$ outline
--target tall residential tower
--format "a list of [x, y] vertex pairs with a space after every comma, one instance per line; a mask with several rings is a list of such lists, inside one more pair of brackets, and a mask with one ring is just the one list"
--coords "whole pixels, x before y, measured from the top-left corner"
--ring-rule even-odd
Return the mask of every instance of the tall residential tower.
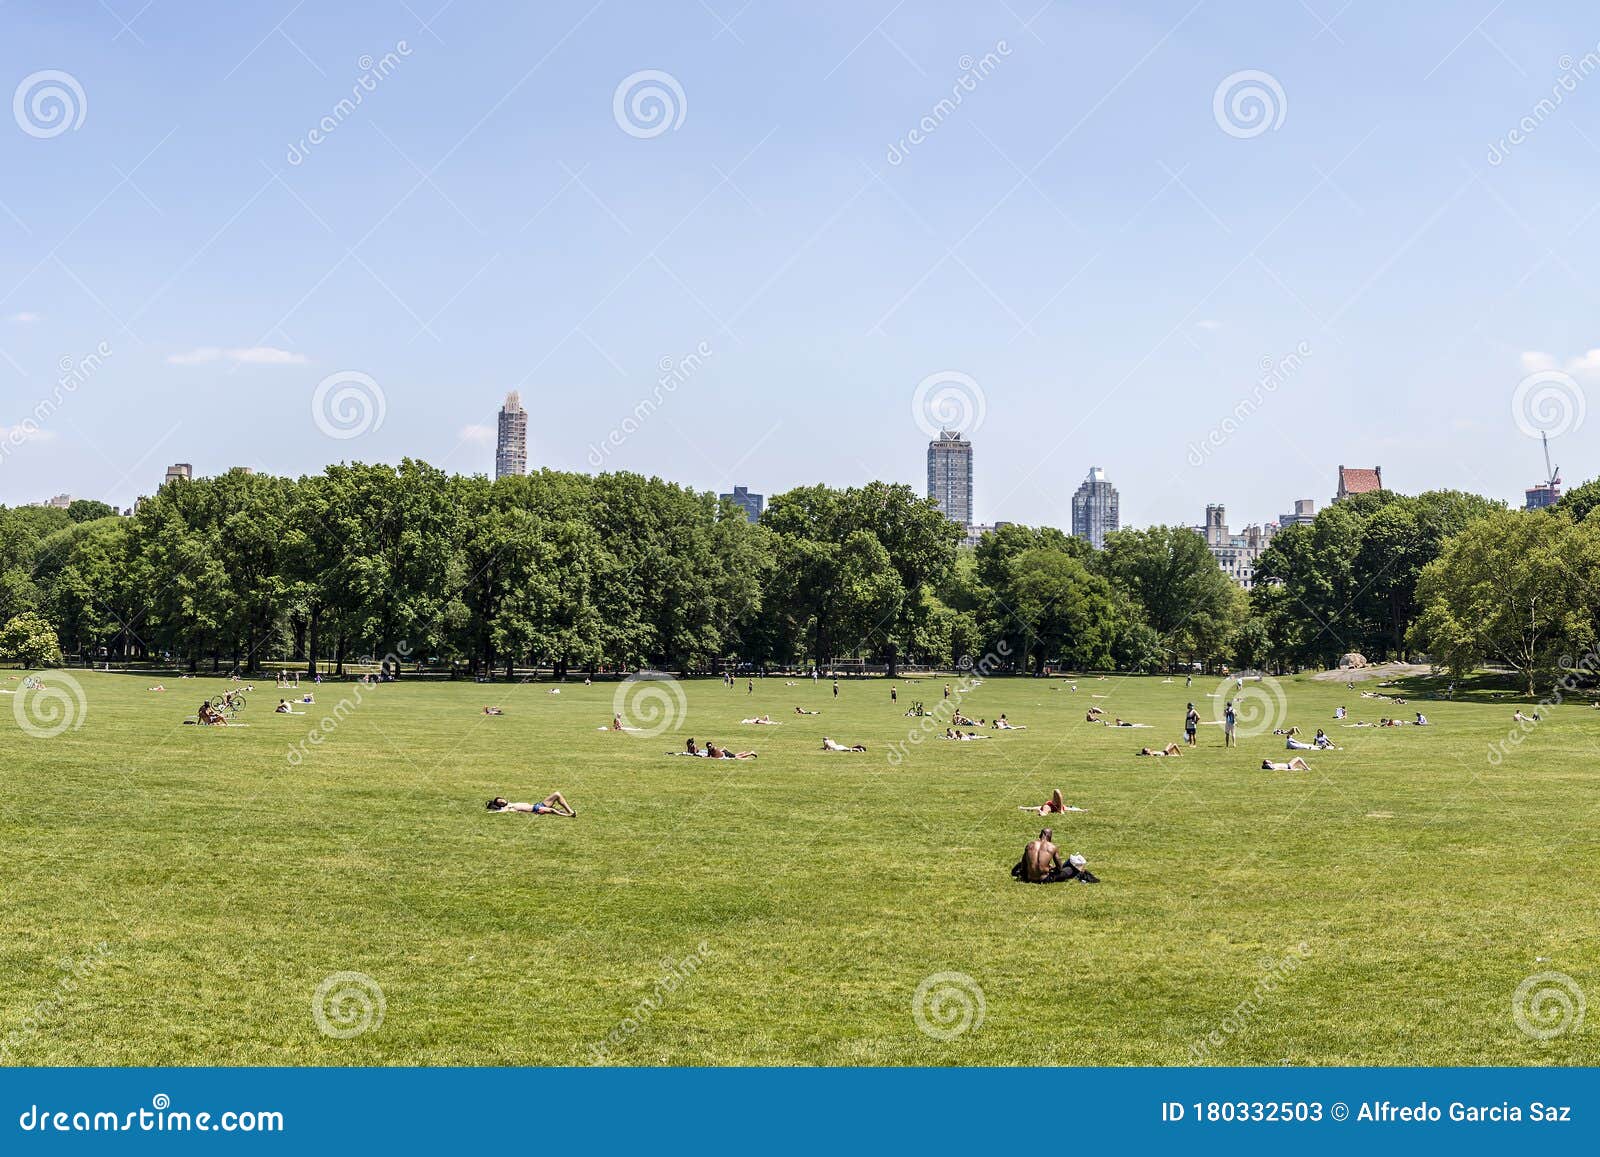
[[1103, 548], [1105, 535], [1119, 529], [1119, 495], [1115, 487], [1109, 482], [1103, 469], [1092, 466], [1087, 477], [1074, 494], [1071, 504], [1071, 520], [1073, 536], [1086, 540], [1096, 549]]
[[505, 403], [498, 415], [497, 448], [496, 452], [495, 475], [496, 479], [509, 475], [524, 475], [527, 470], [527, 413], [521, 405], [519, 392], [512, 391], [507, 394]]

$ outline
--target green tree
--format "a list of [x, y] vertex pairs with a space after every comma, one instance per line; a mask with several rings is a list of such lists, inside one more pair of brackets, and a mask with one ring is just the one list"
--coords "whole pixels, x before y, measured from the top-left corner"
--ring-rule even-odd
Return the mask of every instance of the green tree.
[[62, 655], [56, 633], [48, 621], [35, 612], [26, 612], [10, 618], [0, 630], [0, 661], [16, 663], [26, 668], [34, 668], [60, 662]]

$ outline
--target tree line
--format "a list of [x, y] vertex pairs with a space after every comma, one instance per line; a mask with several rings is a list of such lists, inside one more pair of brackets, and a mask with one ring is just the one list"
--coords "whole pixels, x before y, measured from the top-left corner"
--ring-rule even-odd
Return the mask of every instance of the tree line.
[[831, 665], [846, 659], [952, 667], [988, 660], [987, 668], [1155, 671], [1231, 665], [1281, 671], [1334, 665], [1347, 650], [1378, 660], [1426, 655], [1461, 672], [1487, 661], [1505, 663], [1535, 680], [1600, 635], [1600, 522], [1586, 519], [1600, 499], [1600, 482], [1576, 489], [1550, 512], [1524, 513], [1464, 492], [1356, 495], [1278, 533], [1258, 561], [1253, 591], [1229, 581], [1192, 527], [1163, 526], [1114, 532], [1100, 552], [1054, 528], [1007, 525], [962, 549], [963, 531], [907, 485], [808, 486], [775, 496], [758, 524], [712, 494], [629, 473], [590, 475], [545, 471], [490, 481], [407, 460], [397, 465], [340, 464], [299, 480], [234, 470], [217, 477], [170, 481], [127, 518], [95, 502], [0, 510], [0, 658], [43, 661], [58, 653], [248, 671], [268, 662], [334, 666], [398, 654], [429, 667], [484, 673], [538, 665], [555, 671], [704, 670], [730, 662], [760, 666]]

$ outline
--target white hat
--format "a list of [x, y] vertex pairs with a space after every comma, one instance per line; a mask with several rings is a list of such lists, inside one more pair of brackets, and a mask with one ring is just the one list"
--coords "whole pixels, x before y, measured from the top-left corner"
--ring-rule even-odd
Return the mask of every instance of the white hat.
[[1073, 866], [1079, 868], [1086, 866], [1086, 858], [1080, 854], [1074, 854], [1069, 857], [1069, 863]]

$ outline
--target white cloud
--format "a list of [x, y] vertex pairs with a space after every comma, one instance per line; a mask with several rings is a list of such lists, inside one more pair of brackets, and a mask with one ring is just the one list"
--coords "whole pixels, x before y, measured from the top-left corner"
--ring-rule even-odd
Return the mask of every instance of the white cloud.
[[466, 443], [487, 444], [495, 442], [497, 438], [497, 432], [495, 428], [484, 425], [475, 424], [463, 427], [459, 434], [460, 441]]
[[1541, 351], [1525, 351], [1520, 356], [1522, 370], [1526, 373], [1533, 373], [1561, 368], [1569, 373], [1600, 374], [1600, 349], [1591, 349], [1579, 356], [1567, 358], [1564, 363], [1554, 355]]
[[8, 315], [6, 321], [16, 324], [32, 324], [37, 323], [43, 320], [42, 315], [35, 312], [24, 311]]
[[308, 364], [309, 359], [303, 355], [272, 347], [256, 347], [225, 349], [217, 347], [198, 347], [190, 351], [168, 355], [167, 363], [177, 365], [196, 365], [227, 361], [237, 364], [256, 365], [299, 365]]
[[19, 446], [25, 443], [52, 440], [57, 436], [53, 432], [43, 428], [30, 421], [26, 421], [15, 426], [0, 426], [0, 442], [8, 443], [13, 446]]

